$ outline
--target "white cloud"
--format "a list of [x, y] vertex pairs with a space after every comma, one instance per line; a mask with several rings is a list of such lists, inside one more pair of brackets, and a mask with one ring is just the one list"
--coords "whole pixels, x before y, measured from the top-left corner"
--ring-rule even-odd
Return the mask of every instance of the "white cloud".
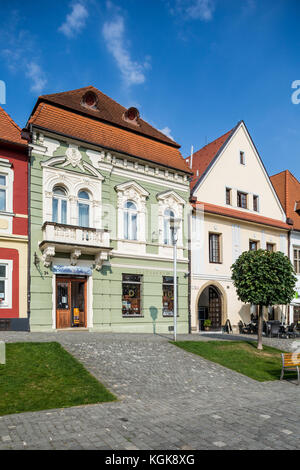
[[185, 19], [209, 21], [213, 18], [214, 4], [213, 0], [175, 0], [175, 4], [172, 3], [170, 10], [172, 14], [180, 14]]
[[159, 129], [160, 133], [161, 132], [171, 139], [174, 140], [173, 136], [171, 134], [171, 129], [167, 126], [162, 129]]
[[118, 67], [121, 72], [123, 79], [127, 86], [144, 83], [146, 79], [145, 72], [150, 66], [148, 56], [142, 64], [132, 60], [129, 49], [128, 44], [125, 39], [125, 33], [124, 18], [118, 13], [112, 20], [104, 23], [102, 30], [102, 32], [107, 48], [115, 60]]
[[32, 61], [32, 62], [26, 64], [26, 70], [27, 68], [26, 76], [32, 80], [30, 90], [33, 92], [40, 94], [41, 92], [44, 88], [47, 82], [44, 72], [38, 64]]
[[0, 54], [1, 62], [14, 74], [25, 73], [25, 75], [31, 82], [30, 90], [35, 93], [41, 93], [47, 82], [46, 75], [41, 66], [38, 51], [38, 46], [34, 37], [28, 30], [24, 30], [20, 28], [21, 18], [18, 12], [13, 12], [9, 22], [6, 22], [5, 28], [0, 24], [0, 45], [5, 45], [5, 47], [0, 48]]
[[84, 27], [88, 16], [88, 12], [85, 6], [81, 2], [77, 2], [72, 5], [72, 9], [71, 13], [67, 15], [65, 22], [59, 27], [59, 31], [69, 38], [76, 36]]

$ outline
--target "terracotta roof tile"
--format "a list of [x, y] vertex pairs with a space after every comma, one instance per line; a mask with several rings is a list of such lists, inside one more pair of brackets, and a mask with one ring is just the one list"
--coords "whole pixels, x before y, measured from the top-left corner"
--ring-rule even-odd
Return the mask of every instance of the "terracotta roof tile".
[[250, 213], [242, 212], [242, 211], [211, 204], [203, 202], [198, 201], [192, 205], [195, 209], [197, 206], [201, 206], [204, 208], [204, 212], [220, 215], [228, 217], [235, 218], [249, 222], [272, 226], [279, 228], [290, 230], [290, 226], [282, 221]]
[[293, 228], [300, 231], [300, 214], [296, 212], [297, 206], [298, 201], [300, 201], [300, 183], [295, 176], [291, 174], [289, 170], [284, 171], [270, 177], [272, 183], [283, 207], [286, 213], [287, 217], [292, 219], [294, 224]]
[[21, 138], [21, 129], [6, 112], [1, 106], [0, 109], [0, 140], [11, 143], [20, 144], [26, 146], [27, 144], [26, 140]]
[[[193, 177], [191, 183], [192, 190], [200, 178], [206, 170], [210, 164], [234, 131], [236, 127], [220, 137], [213, 141], [194, 153], [192, 159], [192, 163]], [[187, 162], [190, 163], [191, 156], [187, 157]]]
[[[170, 145], [180, 148], [181, 146], [145, 121], [141, 119], [138, 120], [139, 125], [137, 126], [123, 119], [126, 108], [121, 105], [109, 97], [93, 86], [90, 86], [82, 88], [64, 92], [40, 96], [34, 109], [38, 106], [40, 102], [46, 102], [58, 105], [101, 120], [118, 125], [133, 132], [137, 132], [144, 135], [154, 138], [169, 144]], [[95, 94], [97, 98], [97, 105], [93, 108], [82, 106], [82, 99], [89, 91]]]
[[136, 134], [99, 120], [91, 118], [63, 108], [50, 104], [41, 102], [37, 107], [29, 122], [39, 127], [76, 138], [117, 151], [121, 152], [159, 164], [188, 173], [191, 173], [185, 161], [177, 147], [168, 145], [140, 134]]

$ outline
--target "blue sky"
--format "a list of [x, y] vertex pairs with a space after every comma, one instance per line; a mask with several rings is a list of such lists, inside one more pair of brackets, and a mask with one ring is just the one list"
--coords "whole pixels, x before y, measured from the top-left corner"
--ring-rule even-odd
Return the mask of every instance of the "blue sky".
[[269, 173], [273, 174], [287, 168], [300, 179], [300, 104], [292, 104], [292, 83], [300, 78], [300, 31], [299, 24], [300, 0], [106, 0], [42, 1], [0, 0], [0, 79], [6, 82], [6, 109], [20, 126], [24, 126], [38, 95], [64, 91], [92, 84], [125, 106], [139, 107], [141, 117], [173, 137], [182, 147], [183, 156], [188, 156], [192, 144], [197, 149], [231, 129], [240, 119], [244, 119]]

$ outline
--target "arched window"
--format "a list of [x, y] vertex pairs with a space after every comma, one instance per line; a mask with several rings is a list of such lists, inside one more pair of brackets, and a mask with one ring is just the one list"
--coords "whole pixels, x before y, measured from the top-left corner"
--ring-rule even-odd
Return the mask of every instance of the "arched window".
[[57, 186], [53, 188], [52, 210], [52, 221], [58, 223], [67, 224], [67, 195], [66, 191], [63, 187]]
[[127, 240], [137, 240], [137, 217], [138, 215], [136, 206], [133, 202], [129, 201], [127, 201], [124, 206], [124, 238]]
[[170, 221], [175, 218], [174, 212], [172, 210], [168, 209], [166, 209], [164, 213], [164, 244], [168, 245], [172, 245], [174, 243], [173, 232], [171, 228]]
[[79, 226], [84, 227], [89, 227], [90, 225], [90, 197], [87, 191], [81, 190], [83, 191], [79, 191], [78, 196], [78, 220]]

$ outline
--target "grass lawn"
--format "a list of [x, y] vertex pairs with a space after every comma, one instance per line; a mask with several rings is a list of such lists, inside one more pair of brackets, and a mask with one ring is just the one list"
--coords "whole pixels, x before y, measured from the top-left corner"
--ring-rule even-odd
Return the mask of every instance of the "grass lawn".
[[[266, 381], [279, 380], [281, 372], [281, 352], [285, 352], [264, 345], [262, 351], [257, 351], [257, 342], [235, 341], [180, 341], [171, 343], [187, 351], [201, 356], [211, 361], [219, 364], [261, 382]], [[285, 371], [285, 376], [288, 374], [294, 374], [293, 371]]]
[[61, 408], [116, 400], [116, 398], [71, 355], [58, 343], [54, 342], [47, 343], [6, 343], [6, 365], [0, 364], [0, 415], [57, 408]]

